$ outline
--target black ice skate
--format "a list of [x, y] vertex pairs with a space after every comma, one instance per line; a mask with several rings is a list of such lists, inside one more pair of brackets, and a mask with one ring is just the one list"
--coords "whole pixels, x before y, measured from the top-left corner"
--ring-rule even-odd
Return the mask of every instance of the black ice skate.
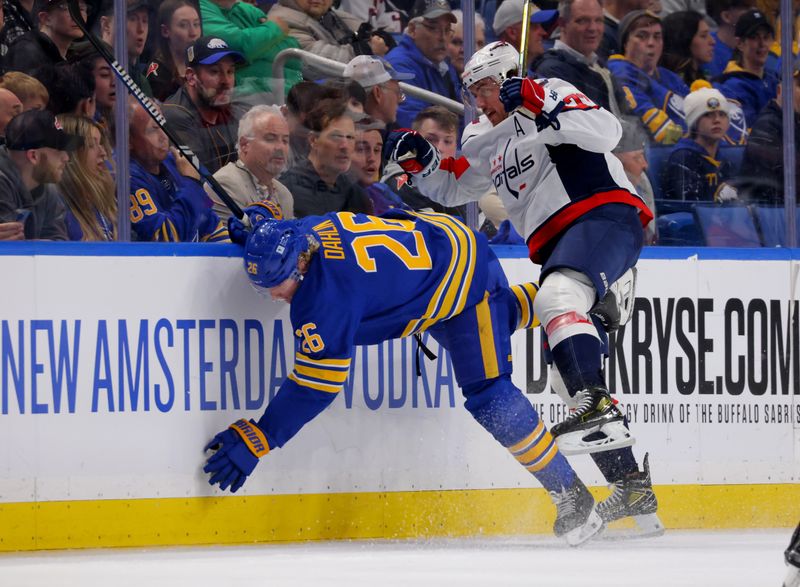
[[554, 525], [554, 532], [557, 537], [564, 537], [570, 546], [577, 546], [595, 536], [603, 529], [604, 525], [602, 520], [596, 511], [594, 499], [582, 482], [576, 478], [574, 485], [568, 489], [564, 488], [561, 492], [554, 491], [550, 492], [551, 499], [557, 508], [557, 515]]
[[615, 538], [619, 539], [637, 537], [659, 536], [665, 532], [664, 527], [656, 513], [658, 506], [657, 499], [652, 487], [649, 465], [649, 455], [646, 454], [643, 461], [643, 471], [633, 473], [616, 482], [611, 486], [612, 492], [610, 496], [598, 504], [597, 511], [605, 524], [627, 517], [632, 517], [638, 527], [632, 531], [610, 533], [608, 538]]
[[551, 428], [551, 435], [556, 438], [559, 449], [564, 455], [582, 454], [612, 450], [634, 445], [635, 439], [624, 425], [624, 418], [619, 408], [615, 405], [606, 387], [596, 386], [576, 393], [577, 408], [562, 422], [557, 424]]
[[789, 567], [784, 583], [784, 587], [800, 587], [800, 524], [794, 532], [788, 548], [785, 552], [785, 559], [786, 563]]

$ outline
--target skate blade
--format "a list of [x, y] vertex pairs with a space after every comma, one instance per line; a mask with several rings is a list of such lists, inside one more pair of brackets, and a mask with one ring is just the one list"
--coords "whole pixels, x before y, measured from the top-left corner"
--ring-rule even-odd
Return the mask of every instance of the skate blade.
[[[591, 428], [563, 434], [555, 438], [560, 452], [566, 456], [601, 452], [628, 447], [635, 444], [635, 438], [622, 422], [613, 422], [600, 426], [595, 426]], [[601, 432], [606, 435], [600, 439], [587, 440], [585, 439], [597, 432]]]
[[624, 518], [621, 520], [631, 519], [635, 522], [635, 526], [630, 528], [610, 529], [604, 533], [602, 539], [608, 541], [617, 541], [658, 537], [665, 533], [665, 528], [663, 524], [655, 513]]
[[800, 569], [795, 567], [790, 566], [786, 576], [783, 583], [783, 587], [800, 587]]
[[604, 528], [604, 524], [601, 518], [594, 508], [583, 525], [564, 534], [564, 538], [569, 545], [574, 547], [579, 546], [591, 539], [597, 537]]

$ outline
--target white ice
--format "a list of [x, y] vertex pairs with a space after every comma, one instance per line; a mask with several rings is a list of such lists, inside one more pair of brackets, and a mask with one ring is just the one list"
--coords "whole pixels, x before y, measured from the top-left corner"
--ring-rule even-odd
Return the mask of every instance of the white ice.
[[573, 550], [548, 537], [414, 541], [368, 541], [173, 548], [62, 551], [0, 555], [0, 587], [227, 587], [231, 586], [300, 587], [490, 587], [534, 586], [553, 587], [684, 587], [780, 587], [785, 572], [783, 553], [792, 530], [755, 531], [671, 531], [659, 538], [640, 540], [594, 542]]

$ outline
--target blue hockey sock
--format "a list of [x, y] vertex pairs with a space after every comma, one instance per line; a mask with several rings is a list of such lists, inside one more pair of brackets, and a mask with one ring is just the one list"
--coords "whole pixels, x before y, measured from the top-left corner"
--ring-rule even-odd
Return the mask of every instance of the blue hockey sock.
[[563, 488], [572, 486], [576, 478], [576, 474], [563, 455], [561, 455], [553, 438], [544, 425], [535, 409], [518, 388], [511, 383], [510, 376], [505, 375], [495, 379], [465, 386], [463, 390], [466, 397], [465, 406], [479, 423], [501, 444], [506, 447], [519, 462], [549, 491], [559, 491]]
[[631, 447], [627, 447], [619, 449], [590, 454], [592, 458], [608, 483], [613, 483], [632, 473], [638, 472], [639, 469]]
[[578, 334], [566, 338], [551, 349], [553, 360], [559, 371], [569, 393], [573, 395], [578, 391], [593, 386], [606, 386], [602, 372], [601, 341], [595, 336], [584, 334]]

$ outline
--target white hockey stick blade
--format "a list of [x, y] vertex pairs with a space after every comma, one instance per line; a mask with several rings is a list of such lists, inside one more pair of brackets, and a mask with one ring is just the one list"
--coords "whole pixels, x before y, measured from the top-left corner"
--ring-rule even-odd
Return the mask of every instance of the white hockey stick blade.
[[[607, 423], [601, 427], [596, 427], [559, 435], [556, 439], [560, 452], [566, 456], [581, 454], [587, 454], [617, 449], [632, 446], [635, 442], [635, 438], [621, 421]], [[596, 436], [598, 432], [603, 436], [597, 438], [587, 439], [591, 436]]]
[[586, 522], [581, 526], [570, 531], [563, 535], [564, 538], [569, 545], [573, 547], [579, 546], [592, 539], [598, 537], [604, 528], [604, 524], [601, 518], [594, 508], [593, 508]]
[[651, 514], [641, 515], [632, 517], [635, 523], [635, 528], [609, 529], [608, 528], [601, 538], [608, 541], [616, 541], [659, 537], [665, 533], [665, 527], [656, 513]]

